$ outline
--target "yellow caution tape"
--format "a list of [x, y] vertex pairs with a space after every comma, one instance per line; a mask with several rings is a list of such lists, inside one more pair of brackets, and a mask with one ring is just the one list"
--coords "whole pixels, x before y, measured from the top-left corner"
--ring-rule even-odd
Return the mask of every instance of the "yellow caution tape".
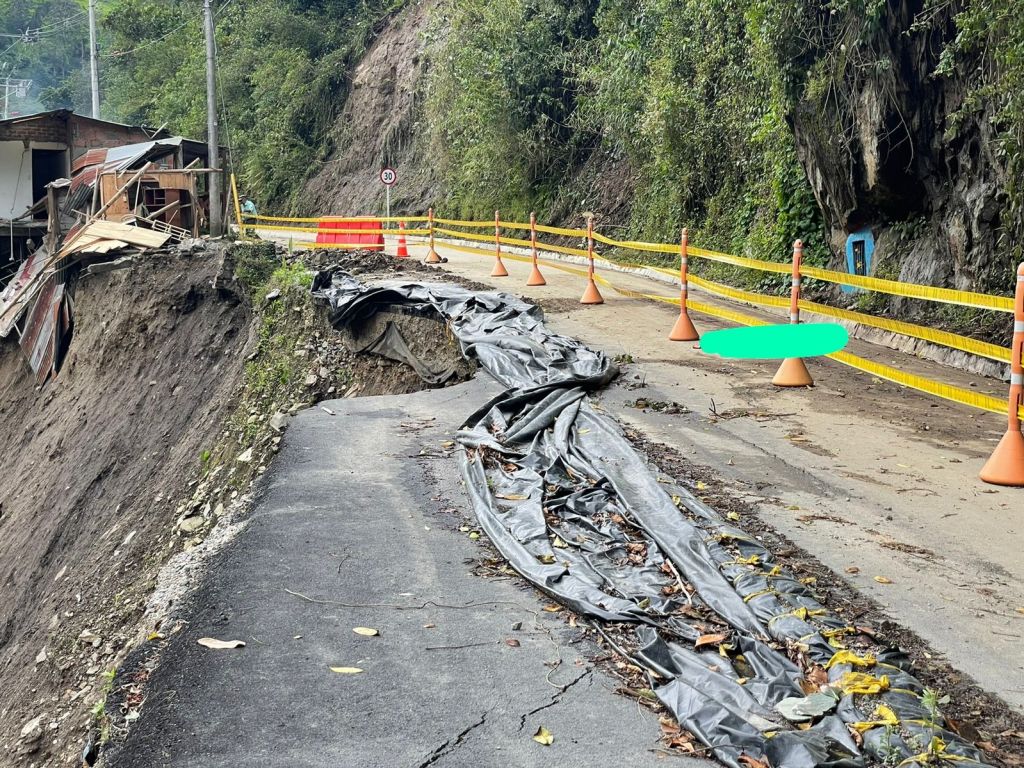
[[439, 227], [435, 227], [435, 232], [455, 237], [476, 241], [487, 242], [494, 243], [495, 239], [494, 234], [486, 235], [475, 233], [457, 231]]
[[799, 303], [800, 308], [814, 313], [857, 323], [930, 342], [1001, 362], [1011, 362], [1011, 349], [957, 334], [897, 320], [877, 317], [857, 312], [824, 305], [802, 299]]
[[787, 297], [765, 295], [739, 289], [692, 275], [688, 275], [687, 281], [711, 293], [736, 300], [764, 306], [788, 308], [791, 300]]
[[866, 673], [856, 672], [848, 672], [841, 677], [837, 685], [845, 695], [854, 694], [864, 695], [880, 693], [889, 689], [890, 685], [888, 676], [884, 675], [877, 677]]
[[899, 723], [899, 719], [893, 710], [885, 704], [879, 704], [872, 716], [876, 719], [869, 721], [862, 721], [849, 724], [851, 728], [862, 734], [868, 730], [877, 727], [896, 727]]
[[807, 266], [801, 268], [802, 276], [818, 279], [837, 284], [863, 288], [869, 290], [900, 296], [1006, 312], [1014, 312], [1012, 298], [901, 282], [844, 273]]
[[542, 225], [538, 224], [536, 227], [537, 231], [545, 233], [569, 237], [576, 237], [585, 238], [588, 232], [584, 229], [572, 229]]
[[844, 664], [848, 664], [854, 667], [872, 668], [877, 664], [877, 660], [873, 655], [869, 654], [862, 657], [851, 651], [846, 650], [836, 652], [829, 661], [825, 665], [825, 669], [829, 669], [835, 665]]
[[[954, 402], [994, 413], [1005, 414], [1008, 408], [1006, 400], [976, 392], [952, 385], [941, 383], [854, 355], [843, 350], [826, 356], [840, 363], [909, 388]], [[686, 307], [700, 313], [745, 325], [756, 326], [770, 325], [769, 322], [732, 310], [689, 299]], [[630, 291], [626, 294], [672, 304], [679, 306], [680, 299]], [[1024, 420], [1024, 405], [1019, 410], [1020, 417]]]
[[375, 234], [416, 236], [416, 233], [426, 234], [427, 230], [377, 229], [333, 227], [329, 228], [269, 225], [258, 225], [254, 229], [276, 232], [301, 232], [333, 235], [344, 234]]
[[434, 217], [434, 222], [451, 226], [456, 226], [472, 228], [486, 228], [494, 226], [494, 222], [486, 222], [446, 219]]
[[313, 223], [324, 221], [341, 222], [351, 222], [371, 220], [385, 222], [428, 222], [430, 218], [421, 216], [395, 217], [377, 217], [373, 216], [351, 217], [335, 217], [325, 216], [313, 218], [303, 217], [277, 217], [242, 213], [242, 218], [247, 222], [267, 221]]

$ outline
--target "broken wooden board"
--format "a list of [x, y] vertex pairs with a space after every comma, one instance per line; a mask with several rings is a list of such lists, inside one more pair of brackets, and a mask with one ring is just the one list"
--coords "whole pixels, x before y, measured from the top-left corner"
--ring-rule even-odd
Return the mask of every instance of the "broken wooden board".
[[[158, 232], [138, 227], [105, 220], [96, 220], [89, 224], [81, 234], [85, 237], [93, 237], [109, 240], [118, 240], [145, 248], [155, 248], [162, 247], [170, 239], [171, 235], [167, 233]], [[80, 250], [76, 242], [72, 252]]]

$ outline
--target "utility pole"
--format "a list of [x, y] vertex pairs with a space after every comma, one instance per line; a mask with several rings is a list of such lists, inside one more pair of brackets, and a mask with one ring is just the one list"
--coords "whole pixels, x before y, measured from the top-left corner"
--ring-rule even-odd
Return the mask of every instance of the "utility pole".
[[96, 0], [89, 0], [88, 7], [89, 36], [90, 40], [90, 63], [92, 110], [92, 118], [100, 119], [99, 73], [98, 68], [98, 52], [96, 30]]
[[210, 234], [215, 237], [223, 235], [222, 179], [220, 173], [219, 142], [216, 91], [215, 87], [216, 77], [215, 33], [212, 0], [204, 0], [205, 33], [206, 41], [207, 67], [208, 150], [210, 167], [215, 171], [209, 175], [209, 192]]

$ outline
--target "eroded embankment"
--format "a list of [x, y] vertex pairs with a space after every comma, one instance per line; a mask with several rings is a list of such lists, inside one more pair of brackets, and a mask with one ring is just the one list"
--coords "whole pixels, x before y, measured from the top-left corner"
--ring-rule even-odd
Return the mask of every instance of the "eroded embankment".
[[[356, 355], [352, 339], [335, 333], [307, 293], [312, 276], [299, 261], [286, 260], [270, 246], [222, 249], [212, 246], [193, 255], [162, 253], [139, 260], [127, 269], [79, 278], [75, 295], [75, 333], [61, 374], [40, 390], [15, 344], [0, 346], [0, 445], [5, 467], [0, 479], [0, 765], [81, 765], [83, 750], [91, 764], [99, 744], [125, 724], [133, 699], [121, 696], [126, 712], [107, 713], [104, 702], [116, 669], [139, 643], [154, 645], [175, 626], [169, 620], [183, 591], [198, 577], [207, 535], [223, 519], [244, 520], [246, 491], [270, 462], [291, 414], [326, 397], [411, 391], [425, 386], [417, 374], [402, 363]], [[357, 253], [342, 261], [361, 260], [363, 268], [389, 274], [406, 267]], [[336, 257], [318, 254], [318, 266]]]

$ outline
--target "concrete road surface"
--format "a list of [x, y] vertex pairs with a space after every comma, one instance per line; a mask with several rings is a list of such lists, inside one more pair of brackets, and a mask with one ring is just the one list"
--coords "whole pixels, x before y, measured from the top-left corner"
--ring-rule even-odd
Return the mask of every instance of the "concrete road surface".
[[[511, 578], [472, 575], [473, 559], [488, 556], [484, 545], [458, 529], [470, 518], [449, 440], [465, 417], [500, 390], [481, 373], [472, 383], [410, 395], [333, 401], [299, 414], [291, 424], [247, 526], [218, 559], [208, 581], [184, 612], [189, 621], [171, 640], [149, 684], [146, 704], [126, 743], [106, 754], [111, 768], [203, 768], [424, 767], [665, 765], [657, 752], [657, 720], [631, 700], [612, 693], [617, 683], [587, 660], [596, 651], [558, 616], [541, 610], [546, 601]], [[247, 642], [238, 650], [206, 650], [196, 640], [206, 637]], [[555, 740], [547, 747], [530, 739], [542, 725]], [[355, 627], [377, 628], [380, 636], [366, 637], [352, 632]], [[331, 667], [360, 667], [361, 674], [338, 674]], [[696, 765], [698, 761], [674, 758], [672, 765]]]

